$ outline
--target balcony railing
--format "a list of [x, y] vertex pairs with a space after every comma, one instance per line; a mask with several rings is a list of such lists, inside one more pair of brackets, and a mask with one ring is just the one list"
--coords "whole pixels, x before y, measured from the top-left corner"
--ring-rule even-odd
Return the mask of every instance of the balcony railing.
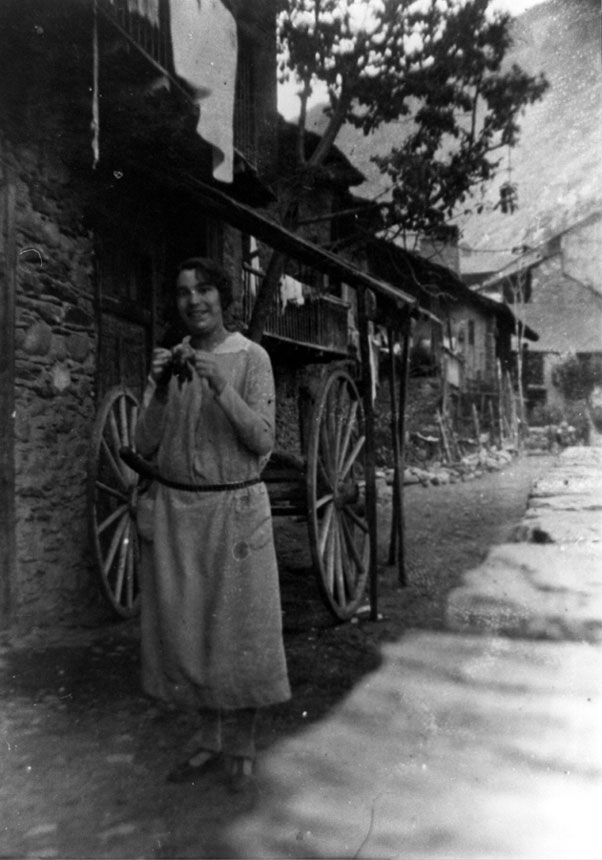
[[[98, 0], [98, 8], [147, 59], [169, 78], [175, 79], [169, 20], [169, 9], [167, 0], [156, 0], [154, 5], [150, 3], [156, 11], [156, 15], [150, 16], [140, 14], [136, 3], [131, 0]], [[255, 74], [254, 70], [255, 54], [253, 42], [239, 31], [237, 75], [235, 91], [234, 126], [233, 130], [234, 148], [251, 166], [257, 167], [257, 133], [255, 117]], [[151, 17], [156, 19], [158, 26], [151, 22]]]
[[98, 7], [105, 17], [112, 21], [134, 44], [143, 53], [167, 74], [173, 74], [173, 63], [169, 27], [169, 13], [167, 0], [156, 0], [158, 27], [151, 23], [151, 18], [136, 12], [136, 5], [129, 0], [98, 0]]
[[[303, 305], [295, 305], [288, 301], [284, 308], [279, 295], [268, 316], [264, 329], [264, 334], [280, 340], [340, 355], [347, 355], [349, 342], [348, 329], [348, 303], [335, 297], [311, 292], [305, 299]], [[249, 322], [255, 301], [255, 291], [263, 276], [261, 271], [245, 265], [243, 269], [243, 284], [242, 309], [244, 322]]]

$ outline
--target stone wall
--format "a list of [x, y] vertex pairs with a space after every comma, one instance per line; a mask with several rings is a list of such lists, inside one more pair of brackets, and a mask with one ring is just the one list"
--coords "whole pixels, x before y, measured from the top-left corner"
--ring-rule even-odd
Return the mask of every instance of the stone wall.
[[[36, 0], [26, 3], [6, 0], [0, 18], [5, 74], [0, 79], [2, 157], [17, 175], [16, 236], [19, 263], [16, 290], [15, 459], [16, 482], [16, 569], [11, 577], [12, 617], [23, 624], [46, 624], [70, 617], [94, 619], [108, 611], [99, 591], [88, 539], [87, 473], [91, 436], [108, 365], [119, 376], [122, 362], [101, 347], [108, 342], [107, 325], [100, 345], [94, 301], [97, 282], [97, 260], [106, 260], [102, 219], [113, 225], [130, 264], [135, 253], [130, 234], [145, 234], [135, 254], [151, 258], [155, 266], [136, 274], [143, 288], [130, 295], [128, 277], [122, 277], [127, 295], [104, 296], [129, 302], [127, 321], [149, 332], [166, 324], [173, 295], [173, 269], [166, 252], [182, 247], [183, 256], [202, 252], [224, 259], [236, 283], [240, 283], [240, 234], [212, 222], [207, 230], [202, 204], [178, 190], [155, 186], [134, 173], [150, 147], [152, 159], [161, 157], [174, 142], [170, 133], [182, 134], [182, 157], [190, 157], [184, 129], [169, 127], [170, 116], [181, 119], [175, 99], [164, 118], [150, 95], [137, 98], [137, 122], [131, 118], [126, 84], [114, 80], [115, 91], [106, 86], [101, 106], [100, 162], [92, 170], [91, 121], [92, 43], [88, 5], [74, 0], [57, 5]], [[276, 67], [260, 71], [266, 91], [260, 98], [262, 141], [269, 136], [275, 91], [267, 92]], [[122, 59], [124, 81], [133, 81], [138, 68]], [[273, 50], [273, 35], [267, 32], [260, 38], [262, 51]], [[150, 301], [153, 282], [159, 291], [155, 320]], [[262, 146], [262, 164], [275, 153]], [[203, 165], [194, 160], [194, 169], [203, 174]], [[105, 84], [110, 66], [102, 63]], [[114, 311], [103, 306], [103, 316]], [[114, 337], [123, 345], [119, 330]]]
[[59, 163], [46, 160], [41, 149], [21, 147], [4, 155], [15, 167], [18, 177], [16, 218], [18, 259], [16, 310], [15, 447], [16, 489], [16, 571], [12, 585], [14, 612], [21, 622], [47, 623], [71, 608], [81, 609], [97, 600], [88, 551], [86, 508], [86, 480], [87, 458], [94, 412], [94, 381], [96, 338], [92, 300], [92, 248], [68, 174]]

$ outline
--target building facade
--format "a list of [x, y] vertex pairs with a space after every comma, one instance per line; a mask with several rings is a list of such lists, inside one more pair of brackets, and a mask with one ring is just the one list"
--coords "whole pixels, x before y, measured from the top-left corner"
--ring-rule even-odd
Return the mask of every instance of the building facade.
[[[176, 261], [192, 255], [208, 255], [225, 263], [237, 285], [241, 283], [243, 244], [242, 233], [208, 212], [194, 188], [196, 180], [215, 184], [215, 146], [197, 134], [198, 104], [189, 82], [175, 71], [169, 3], [99, 2], [8, 0], [0, 8], [0, 114], [0, 341], [1, 345], [0, 610], [4, 623], [49, 623], [57, 619], [101, 611], [88, 534], [87, 490], [90, 443], [96, 414], [105, 392], [118, 383], [141, 395], [151, 349], [171, 323], [170, 293]], [[231, 131], [232, 181], [222, 184], [233, 196], [257, 206], [271, 198], [263, 178], [273, 174], [276, 149], [275, 4], [224, 3], [238, 39], [236, 78], [229, 82], [235, 119]], [[219, 46], [221, 35], [216, 28], [212, 38]], [[240, 292], [234, 316], [242, 312]]]

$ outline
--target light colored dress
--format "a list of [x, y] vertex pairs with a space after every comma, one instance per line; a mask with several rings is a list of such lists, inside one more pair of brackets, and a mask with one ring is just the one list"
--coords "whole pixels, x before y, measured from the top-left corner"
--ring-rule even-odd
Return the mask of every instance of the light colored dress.
[[[283, 644], [279, 584], [269, 499], [263, 482], [242, 489], [201, 492], [173, 489], [156, 482], [148, 499], [140, 504], [142, 679], [144, 690], [155, 697], [184, 707], [234, 709], [263, 706], [287, 700], [290, 694]], [[173, 481], [192, 485], [234, 483], [258, 477], [273, 446], [275, 402], [273, 377], [269, 357], [262, 347], [235, 332], [213, 351], [229, 383], [218, 397], [195, 372], [191, 381], [170, 380], [166, 403], [155, 396], [155, 384], [149, 381], [136, 431], [137, 450], [145, 457], [154, 456], [160, 476]]]

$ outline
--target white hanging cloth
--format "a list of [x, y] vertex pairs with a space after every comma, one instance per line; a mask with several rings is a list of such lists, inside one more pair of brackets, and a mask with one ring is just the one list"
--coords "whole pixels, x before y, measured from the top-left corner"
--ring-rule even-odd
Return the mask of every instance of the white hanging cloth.
[[[257, 241], [254, 236], [249, 236], [249, 256], [247, 261], [251, 268], [255, 270], [259, 269], [259, 255]], [[250, 280], [248, 280], [250, 296], [254, 299], [258, 293], [260, 278], [255, 271], [251, 271], [248, 276]]]
[[197, 133], [213, 147], [213, 177], [219, 181], [231, 183], [233, 178], [233, 125], [238, 43], [236, 21], [220, 0], [170, 0], [170, 18], [175, 72], [193, 88], [200, 111]]
[[288, 303], [299, 306], [303, 305], [306, 302], [303, 294], [303, 284], [290, 276], [286, 275], [281, 277], [280, 285], [281, 310], [284, 311]]

